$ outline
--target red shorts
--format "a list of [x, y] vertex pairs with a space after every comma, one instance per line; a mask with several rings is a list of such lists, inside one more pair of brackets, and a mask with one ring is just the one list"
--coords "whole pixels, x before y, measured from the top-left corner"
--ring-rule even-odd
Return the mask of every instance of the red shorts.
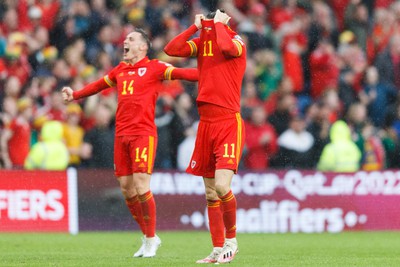
[[186, 171], [191, 174], [208, 178], [214, 178], [216, 169], [228, 169], [233, 170], [236, 174], [241, 156], [244, 144], [244, 134], [245, 134], [243, 121], [239, 113], [232, 113], [214, 118], [207, 118], [201, 117], [199, 124], [194, 151], [189, 165]]
[[157, 145], [157, 137], [151, 136], [115, 136], [114, 153], [114, 170], [117, 177], [130, 175], [134, 173], [146, 173], [151, 174], [153, 170], [154, 163]]

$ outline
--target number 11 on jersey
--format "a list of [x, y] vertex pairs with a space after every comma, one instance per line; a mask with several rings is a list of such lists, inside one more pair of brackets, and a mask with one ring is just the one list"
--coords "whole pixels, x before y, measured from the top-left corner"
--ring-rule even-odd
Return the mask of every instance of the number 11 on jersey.
[[[214, 56], [212, 50], [212, 41], [210, 40], [208, 41], [204, 41], [204, 48], [203, 46], [204, 50], [203, 48], [204, 52], [203, 50], [203, 56]], [[208, 53], [207, 51], [208, 48]]]

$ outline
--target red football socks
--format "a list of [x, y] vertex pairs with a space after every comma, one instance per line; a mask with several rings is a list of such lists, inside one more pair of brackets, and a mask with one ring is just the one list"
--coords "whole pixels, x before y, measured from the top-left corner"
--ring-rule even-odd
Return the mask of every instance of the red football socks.
[[125, 200], [127, 206], [130, 212], [135, 220], [138, 224], [143, 234], [145, 235], [145, 224], [142, 213], [142, 208], [140, 204], [139, 199], [137, 195], [136, 195], [131, 198]]
[[209, 223], [210, 232], [212, 240], [213, 246], [214, 247], [223, 247], [224, 243], [224, 233], [225, 229], [223, 221], [222, 213], [220, 205], [221, 200], [207, 200], [207, 207]]
[[143, 216], [146, 228], [146, 236], [147, 238], [151, 238], [155, 236], [156, 220], [156, 206], [155, 201], [153, 195], [151, 191], [149, 191], [143, 195], [139, 195], [139, 198], [140, 204], [142, 208]]
[[235, 238], [236, 236], [236, 214], [237, 204], [236, 199], [232, 191], [229, 191], [226, 195], [222, 196], [220, 196], [221, 201], [221, 205], [223, 217], [223, 221], [225, 226], [226, 236], [226, 238]]

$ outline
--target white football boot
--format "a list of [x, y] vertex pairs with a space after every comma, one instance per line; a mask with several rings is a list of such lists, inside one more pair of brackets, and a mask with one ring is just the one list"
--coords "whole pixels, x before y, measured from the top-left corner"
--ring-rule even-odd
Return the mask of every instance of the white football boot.
[[222, 248], [220, 247], [214, 247], [213, 250], [206, 258], [202, 259], [196, 261], [196, 263], [202, 264], [203, 263], [216, 263], [221, 252], [222, 252]]
[[220, 254], [218, 258], [217, 263], [230, 263], [234, 258], [239, 251], [238, 248], [238, 244], [236, 238], [232, 238], [230, 239], [226, 239], [224, 245]]
[[156, 253], [158, 249], [161, 245], [161, 241], [159, 237], [156, 234], [155, 237], [151, 238], [145, 238], [145, 244], [143, 256], [144, 258], [148, 258], [156, 256]]
[[146, 239], [144, 235], [141, 239], [142, 243], [141, 247], [139, 249], [136, 253], [134, 253], [133, 257], [142, 257], [144, 253], [145, 245], [145, 239]]

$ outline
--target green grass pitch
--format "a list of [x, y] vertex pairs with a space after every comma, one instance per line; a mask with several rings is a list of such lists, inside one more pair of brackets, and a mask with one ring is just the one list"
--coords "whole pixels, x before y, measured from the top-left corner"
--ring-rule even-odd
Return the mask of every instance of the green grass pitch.
[[[132, 254], [138, 249], [140, 236], [138, 232], [82, 232], [75, 236], [67, 234], [55, 234], [33, 233], [29, 234], [9, 233], [0, 233], [0, 266], [86, 266], [158, 266], [162, 267], [199, 266], [195, 261], [207, 255], [211, 250], [211, 244], [208, 232], [188, 232], [162, 232], [158, 233], [163, 242], [155, 258], [148, 259], [142, 258], [131, 258]], [[346, 232], [337, 234], [238, 234], [239, 248], [240, 252], [229, 266], [271, 266], [275, 267], [282, 266], [338, 266], [342, 267], [353, 266], [367, 267], [372, 266], [400, 266], [400, 232]]]

